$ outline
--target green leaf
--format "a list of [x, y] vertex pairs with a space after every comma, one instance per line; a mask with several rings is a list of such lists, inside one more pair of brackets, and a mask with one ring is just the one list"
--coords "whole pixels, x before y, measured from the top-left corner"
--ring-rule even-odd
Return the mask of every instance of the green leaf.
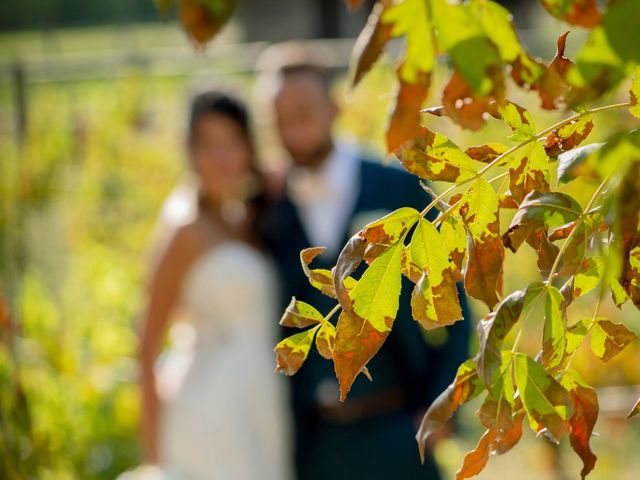
[[516, 60], [524, 51], [512, 22], [513, 19], [511, 14], [508, 10], [497, 3], [492, 1], [477, 1], [469, 3], [469, 7], [481, 24], [484, 32], [491, 41], [498, 49], [499, 55], [504, 62], [510, 63]]
[[314, 307], [304, 302], [298, 300], [293, 296], [290, 303], [287, 307], [279, 323], [281, 326], [303, 328], [323, 321], [323, 315]]
[[440, 229], [440, 233], [444, 244], [449, 254], [449, 256], [459, 270], [461, 271], [467, 250], [467, 236], [461, 219], [454, 215], [448, 215], [442, 223]]
[[353, 309], [356, 314], [370, 322], [373, 327], [380, 332], [390, 331], [399, 306], [399, 298], [401, 287], [401, 266], [403, 243], [399, 241], [390, 247], [375, 260], [364, 273], [356, 285], [349, 294], [353, 302]]
[[393, 37], [405, 36], [407, 45], [404, 60], [400, 69], [400, 78], [411, 85], [417, 83], [419, 72], [427, 73], [432, 71], [435, 63], [435, 52], [433, 36], [427, 3], [423, 0], [405, 0], [389, 7], [384, 11], [381, 18], [383, 23], [391, 26], [391, 33]]
[[567, 329], [566, 306], [564, 298], [558, 289], [552, 286], [548, 286], [545, 301], [545, 321], [543, 331], [543, 338], [542, 359], [543, 365], [549, 368], [553, 368], [559, 365], [563, 361], [567, 341], [566, 336]]
[[421, 127], [420, 133], [416, 139], [400, 151], [399, 159], [405, 168], [411, 173], [427, 180], [438, 181], [459, 182], [473, 177], [477, 171], [470, 157], [449, 139], [442, 135]]
[[566, 336], [567, 340], [565, 354], [570, 355], [574, 353], [582, 344], [588, 332], [588, 326], [590, 322], [590, 319], [582, 319], [567, 329], [567, 333]]
[[577, 272], [573, 280], [573, 297], [576, 298], [585, 295], [594, 289], [599, 283], [604, 273], [605, 263], [603, 258], [597, 256], [593, 256], [586, 259], [586, 266]]
[[511, 128], [513, 133], [508, 138], [517, 142], [523, 142], [535, 136], [536, 132], [535, 124], [529, 112], [522, 107], [514, 103], [508, 101], [498, 105], [497, 110], [500, 118]]
[[476, 94], [483, 95], [489, 94], [494, 87], [490, 74], [491, 68], [501, 66], [502, 62], [497, 48], [486, 35], [473, 9], [467, 4], [453, 4], [445, 0], [432, 0], [432, 7], [433, 21], [440, 50], [448, 52], [456, 69], [471, 87]]
[[595, 355], [604, 362], [608, 362], [624, 349], [628, 345], [637, 340], [637, 335], [622, 324], [611, 322], [609, 319], [599, 318], [592, 327], [591, 332], [591, 348]]
[[572, 403], [569, 393], [541, 365], [523, 353], [515, 353], [515, 380], [525, 410], [530, 418], [543, 429], [548, 438], [557, 443], [564, 432], [568, 431], [568, 420], [572, 413]]
[[567, 183], [579, 177], [599, 178], [594, 169], [589, 166], [589, 162], [586, 161], [590, 155], [602, 148], [605, 143], [593, 143], [558, 155], [558, 164], [557, 171], [559, 183]]
[[520, 317], [523, 310], [537, 300], [546, 289], [545, 285], [541, 282], [534, 282], [524, 289], [518, 290], [503, 298], [495, 310], [486, 315], [478, 324], [478, 331], [480, 343], [479, 350], [476, 360], [479, 374], [488, 387], [492, 387], [494, 383], [494, 376], [503, 362], [502, 345], [507, 336]]
[[411, 304], [413, 316], [426, 330], [450, 325], [463, 318], [458, 296], [453, 267], [450, 263], [447, 250], [441, 236], [435, 227], [428, 221], [421, 218], [412, 237], [409, 249], [412, 260], [418, 269], [423, 272], [412, 293]]
[[631, 65], [640, 63], [640, 51], [637, 47], [636, 36], [640, 28], [640, 3], [636, 0], [618, 0], [609, 4], [602, 23], [589, 32], [589, 37], [577, 56], [575, 67], [569, 70], [567, 79], [574, 87], [569, 101], [573, 104], [591, 102], [618, 85], [629, 74]]
[[275, 349], [277, 364], [276, 371], [289, 376], [295, 374], [303, 364], [307, 357], [315, 335], [321, 325], [293, 335], [284, 339], [276, 345]]
[[486, 303], [491, 310], [497, 302], [502, 290], [502, 284], [504, 249], [499, 233], [499, 213], [498, 197], [490, 184], [482, 178], [478, 178], [462, 196], [459, 203], [459, 212], [471, 237], [465, 269], [465, 288], [468, 294]]

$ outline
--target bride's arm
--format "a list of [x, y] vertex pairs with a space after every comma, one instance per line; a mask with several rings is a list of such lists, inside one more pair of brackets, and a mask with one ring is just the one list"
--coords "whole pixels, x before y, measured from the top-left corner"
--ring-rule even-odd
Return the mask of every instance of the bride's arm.
[[141, 334], [139, 355], [141, 370], [140, 380], [142, 393], [142, 406], [141, 410], [142, 420], [142, 438], [145, 462], [155, 464], [160, 460], [160, 453], [158, 447], [158, 421], [160, 404], [156, 388], [156, 380], [154, 372], [154, 363], [163, 343], [170, 314], [177, 300], [185, 270], [196, 252], [193, 243], [190, 239], [191, 235], [187, 228], [183, 227], [177, 230], [157, 259], [153, 268], [148, 287], [147, 303], [144, 315]]

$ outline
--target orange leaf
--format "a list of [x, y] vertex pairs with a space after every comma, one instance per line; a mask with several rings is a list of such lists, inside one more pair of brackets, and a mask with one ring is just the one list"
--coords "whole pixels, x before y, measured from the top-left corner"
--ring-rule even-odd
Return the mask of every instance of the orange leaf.
[[596, 457], [590, 447], [589, 442], [593, 432], [594, 427], [598, 417], [599, 407], [596, 391], [592, 388], [572, 380], [569, 382], [563, 382], [567, 388], [571, 397], [573, 403], [574, 413], [569, 419], [570, 429], [570, 443], [573, 449], [581, 458], [583, 462], [583, 468], [581, 472], [581, 476], [583, 480], [594, 468], [596, 461]]
[[386, 135], [387, 148], [389, 152], [394, 152], [406, 142], [415, 138], [419, 133], [420, 111], [423, 103], [427, 96], [432, 74], [418, 71], [417, 74], [417, 79], [415, 83], [408, 83], [399, 74], [400, 82], [399, 89], [394, 109], [391, 115]]
[[[492, 106], [495, 101], [501, 101], [504, 96], [504, 87], [502, 70], [494, 69], [491, 75], [494, 87], [493, 91], [487, 96], [480, 96], [475, 93], [471, 87], [457, 71], [453, 72], [448, 82], [444, 88], [442, 101], [445, 114], [455, 123], [466, 129], [477, 130], [481, 128], [485, 122], [485, 113], [492, 110]], [[439, 114], [439, 110], [434, 111]]]
[[430, 406], [423, 418], [419, 429], [416, 435], [422, 462], [424, 462], [424, 457], [427, 440], [432, 434], [443, 427], [458, 409], [462, 405], [474, 398], [480, 393], [482, 386], [477, 373], [474, 360], [468, 360], [459, 366], [455, 380], [448, 386], [446, 390], [439, 395]]
[[223, 6], [216, 8], [205, 4], [196, 0], [180, 0], [179, 5], [179, 15], [184, 28], [189, 36], [195, 43], [197, 47], [202, 47], [218, 33], [223, 27], [233, 11], [235, 7], [236, 0], [227, 0]]
[[357, 376], [371, 359], [378, 351], [388, 336], [389, 332], [381, 332], [376, 329], [367, 321], [353, 314], [343, 311], [340, 315], [336, 328], [336, 335], [333, 356], [335, 371], [340, 387], [341, 401], [344, 401]]
[[586, 28], [592, 28], [600, 24], [602, 20], [602, 15], [598, 8], [597, 0], [540, 0], [545, 9], [554, 16], [572, 25], [576, 25]]
[[[353, 74], [351, 83], [354, 88], [370, 69], [382, 53], [386, 44], [391, 37], [392, 25], [381, 21], [382, 14], [387, 6], [388, 1], [381, 1], [375, 5], [369, 17], [366, 25], [360, 34], [354, 47], [351, 61]], [[352, 1], [351, 3], [361, 3]]]
[[488, 462], [491, 451], [491, 446], [497, 435], [495, 431], [491, 430], [487, 430], [482, 436], [474, 450], [468, 453], [463, 460], [463, 464], [456, 473], [456, 480], [462, 480], [479, 474], [484, 468]]

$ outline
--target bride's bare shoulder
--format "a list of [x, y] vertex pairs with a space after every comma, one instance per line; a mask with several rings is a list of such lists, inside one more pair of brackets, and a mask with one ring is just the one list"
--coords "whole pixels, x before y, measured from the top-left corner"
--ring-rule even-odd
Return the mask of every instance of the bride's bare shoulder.
[[176, 227], [171, 237], [172, 250], [179, 252], [181, 257], [185, 256], [194, 258], [211, 248], [222, 241], [223, 237], [222, 233], [212, 226], [210, 221], [199, 214], [191, 221]]

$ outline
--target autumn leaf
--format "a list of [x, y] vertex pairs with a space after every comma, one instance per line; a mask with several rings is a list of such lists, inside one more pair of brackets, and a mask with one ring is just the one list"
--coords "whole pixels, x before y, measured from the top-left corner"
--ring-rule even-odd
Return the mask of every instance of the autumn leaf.
[[497, 434], [494, 430], [487, 430], [482, 436], [475, 448], [464, 457], [463, 463], [459, 470], [456, 473], [456, 480], [462, 480], [479, 474], [484, 468], [488, 462], [491, 451], [491, 444], [495, 441]]
[[578, 105], [595, 100], [618, 85], [628, 74], [630, 65], [640, 63], [640, 51], [628, 35], [632, 35], [640, 29], [640, 3], [636, 0], [618, 0], [609, 4], [602, 22], [590, 31], [586, 42], [577, 54], [575, 66], [569, 69], [566, 79], [573, 86], [568, 96], [569, 105]]
[[530, 139], [535, 136], [536, 132], [535, 124], [529, 112], [521, 106], [509, 101], [494, 104], [491, 112], [494, 117], [501, 119], [511, 128], [512, 134], [507, 138], [517, 142], [522, 142]]
[[458, 71], [454, 71], [442, 92], [442, 103], [445, 114], [455, 123], [466, 129], [473, 130], [478, 130], [484, 126], [485, 122], [485, 114], [491, 111], [496, 101], [501, 101], [504, 96], [503, 74], [501, 70], [495, 70], [491, 72], [492, 78], [491, 83], [495, 84], [495, 89], [488, 95], [480, 95], [474, 92], [472, 88], [466, 81]]
[[566, 389], [546, 371], [544, 367], [528, 356], [521, 353], [515, 353], [515, 380], [525, 410], [530, 418], [543, 429], [543, 433], [557, 444], [563, 433], [568, 432], [568, 420], [573, 412], [571, 398]]
[[571, 446], [574, 450], [581, 458], [583, 462], [583, 467], [581, 471], [581, 478], [584, 480], [589, 473], [593, 470], [597, 459], [595, 455], [592, 451], [589, 443], [598, 417], [599, 409], [598, 397], [596, 391], [582, 380], [575, 371], [569, 370], [561, 377], [561, 383], [565, 389], [569, 392], [573, 405], [573, 413], [569, 419], [570, 431], [569, 437]]
[[434, 133], [424, 127], [420, 127], [418, 136], [409, 144], [400, 150], [398, 157], [405, 168], [411, 173], [427, 180], [438, 181], [459, 182], [473, 177], [477, 171], [470, 157], [449, 139], [438, 133]]
[[357, 10], [362, 5], [363, 1], [364, 0], [345, 0], [345, 1], [351, 10]]
[[412, 293], [411, 302], [413, 317], [427, 330], [444, 326], [450, 325], [463, 318], [454, 277], [454, 270], [449, 260], [449, 256], [442, 238], [433, 224], [421, 218], [412, 236], [409, 250], [412, 261], [422, 274]]
[[616, 323], [604, 318], [598, 318], [591, 329], [591, 348], [595, 355], [604, 362], [608, 362], [618, 354], [628, 345], [637, 340], [637, 335], [622, 324]]
[[336, 329], [334, 325], [327, 321], [324, 321], [318, 331], [315, 339], [316, 343], [316, 347], [321, 356], [328, 360], [332, 360], [335, 343]]
[[303, 270], [309, 280], [310, 284], [327, 295], [333, 298], [336, 298], [336, 294], [332, 274], [332, 272], [326, 269], [310, 269], [309, 264], [319, 255], [323, 253], [326, 249], [325, 247], [311, 247], [305, 249], [300, 252], [300, 258]]
[[322, 314], [314, 307], [293, 297], [290, 303], [287, 307], [279, 323], [280, 325], [288, 327], [302, 328], [322, 322], [323, 318]]
[[634, 417], [640, 413], [640, 399], [637, 400], [639, 401], [637, 401], [629, 412], [626, 418], [629, 419], [633, 417]]
[[520, 149], [509, 156], [510, 191], [516, 202], [520, 203], [530, 193], [535, 190], [541, 193], [549, 192], [550, 185], [549, 159], [542, 145], [536, 142], [531, 142], [525, 147]]
[[276, 354], [277, 366], [276, 371], [289, 376], [294, 374], [300, 369], [307, 357], [315, 335], [321, 325], [315, 327], [286, 338], [277, 344], [274, 350]]
[[566, 103], [565, 96], [569, 90], [569, 85], [566, 80], [567, 73], [573, 65], [572, 61], [564, 56], [568, 31], [558, 37], [556, 54], [545, 70], [542, 76], [532, 85], [532, 89], [538, 91], [541, 101], [541, 108], [549, 110], [553, 110], [562, 106]]
[[333, 271], [334, 288], [342, 309], [348, 312], [352, 312], [352, 302], [349, 293], [350, 289], [346, 288], [345, 281], [349, 276], [363, 261], [367, 246], [367, 242], [362, 232], [363, 231], [359, 231], [351, 237], [340, 253]]
[[533, 233], [564, 225], [581, 217], [583, 208], [569, 195], [558, 192], [539, 192], [533, 191], [524, 198], [503, 237], [504, 244], [515, 253], [521, 245]]
[[551, 132], [547, 137], [544, 147], [547, 155], [551, 157], [555, 157], [564, 152], [574, 149], [584, 141], [590, 133], [593, 128], [593, 124], [592, 115], [585, 115], [564, 125], [558, 129]]
[[554, 16], [570, 24], [588, 28], [594, 27], [601, 22], [602, 16], [598, 8], [597, 0], [540, 0], [545, 9]]
[[482, 145], [469, 147], [465, 150], [465, 153], [474, 160], [486, 163], [490, 163], [500, 156], [507, 152], [509, 148], [502, 144], [494, 142]]
[[374, 260], [377, 256], [402, 237], [417, 222], [420, 217], [420, 212], [413, 208], [407, 207], [402, 207], [367, 225], [362, 230], [362, 234], [365, 240], [368, 244], [365, 251], [364, 257], [369, 263]]
[[339, 317], [336, 329], [335, 345], [333, 352], [334, 368], [340, 387], [341, 402], [345, 399], [357, 376], [381, 347], [389, 334], [388, 330], [380, 331], [373, 327], [369, 321], [343, 310]]
[[479, 395], [482, 390], [482, 384], [478, 377], [474, 361], [470, 359], [460, 365], [454, 380], [445, 391], [441, 393], [431, 405], [424, 416], [416, 436], [422, 461], [424, 464], [426, 444], [430, 435], [443, 427], [458, 409], [462, 405]]
[[465, 288], [468, 294], [486, 303], [491, 310], [498, 301], [498, 297], [502, 291], [502, 283], [504, 248], [499, 234], [498, 203], [497, 195], [489, 183], [482, 178], [478, 178], [463, 195], [459, 203], [459, 212], [470, 235], [467, 260], [465, 267]]
[[219, 32], [225, 24], [235, 9], [236, 0], [211, 0], [207, 1], [201, 0], [179, 0], [179, 15], [183, 26], [189, 36], [196, 46], [201, 48]]
[[357, 85], [377, 60], [384, 50], [385, 46], [391, 37], [392, 26], [381, 21], [383, 13], [390, 3], [386, 0], [377, 2], [374, 6], [365, 26], [359, 35], [353, 50], [351, 60], [351, 64], [352, 78], [351, 83], [354, 88]]
[[386, 137], [387, 151], [394, 152], [408, 141], [413, 139], [419, 135], [420, 110], [424, 101], [426, 99], [432, 75], [419, 72], [415, 83], [410, 83], [400, 78], [398, 93], [396, 99], [395, 105], [391, 114], [387, 130]]
[[399, 82], [399, 88], [394, 108], [389, 121], [386, 137], [388, 151], [393, 152], [405, 143], [418, 135], [420, 109], [427, 96], [431, 81], [431, 75], [435, 62], [435, 49], [430, 17], [426, 2], [422, 0], [405, 0], [389, 6], [382, 12], [380, 20], [383, 24], [391, 26], [391, 36], [396, 37], [404, 36], [406, 40], [406, 46], [403, 60], [397, 69], [397, 75]]

